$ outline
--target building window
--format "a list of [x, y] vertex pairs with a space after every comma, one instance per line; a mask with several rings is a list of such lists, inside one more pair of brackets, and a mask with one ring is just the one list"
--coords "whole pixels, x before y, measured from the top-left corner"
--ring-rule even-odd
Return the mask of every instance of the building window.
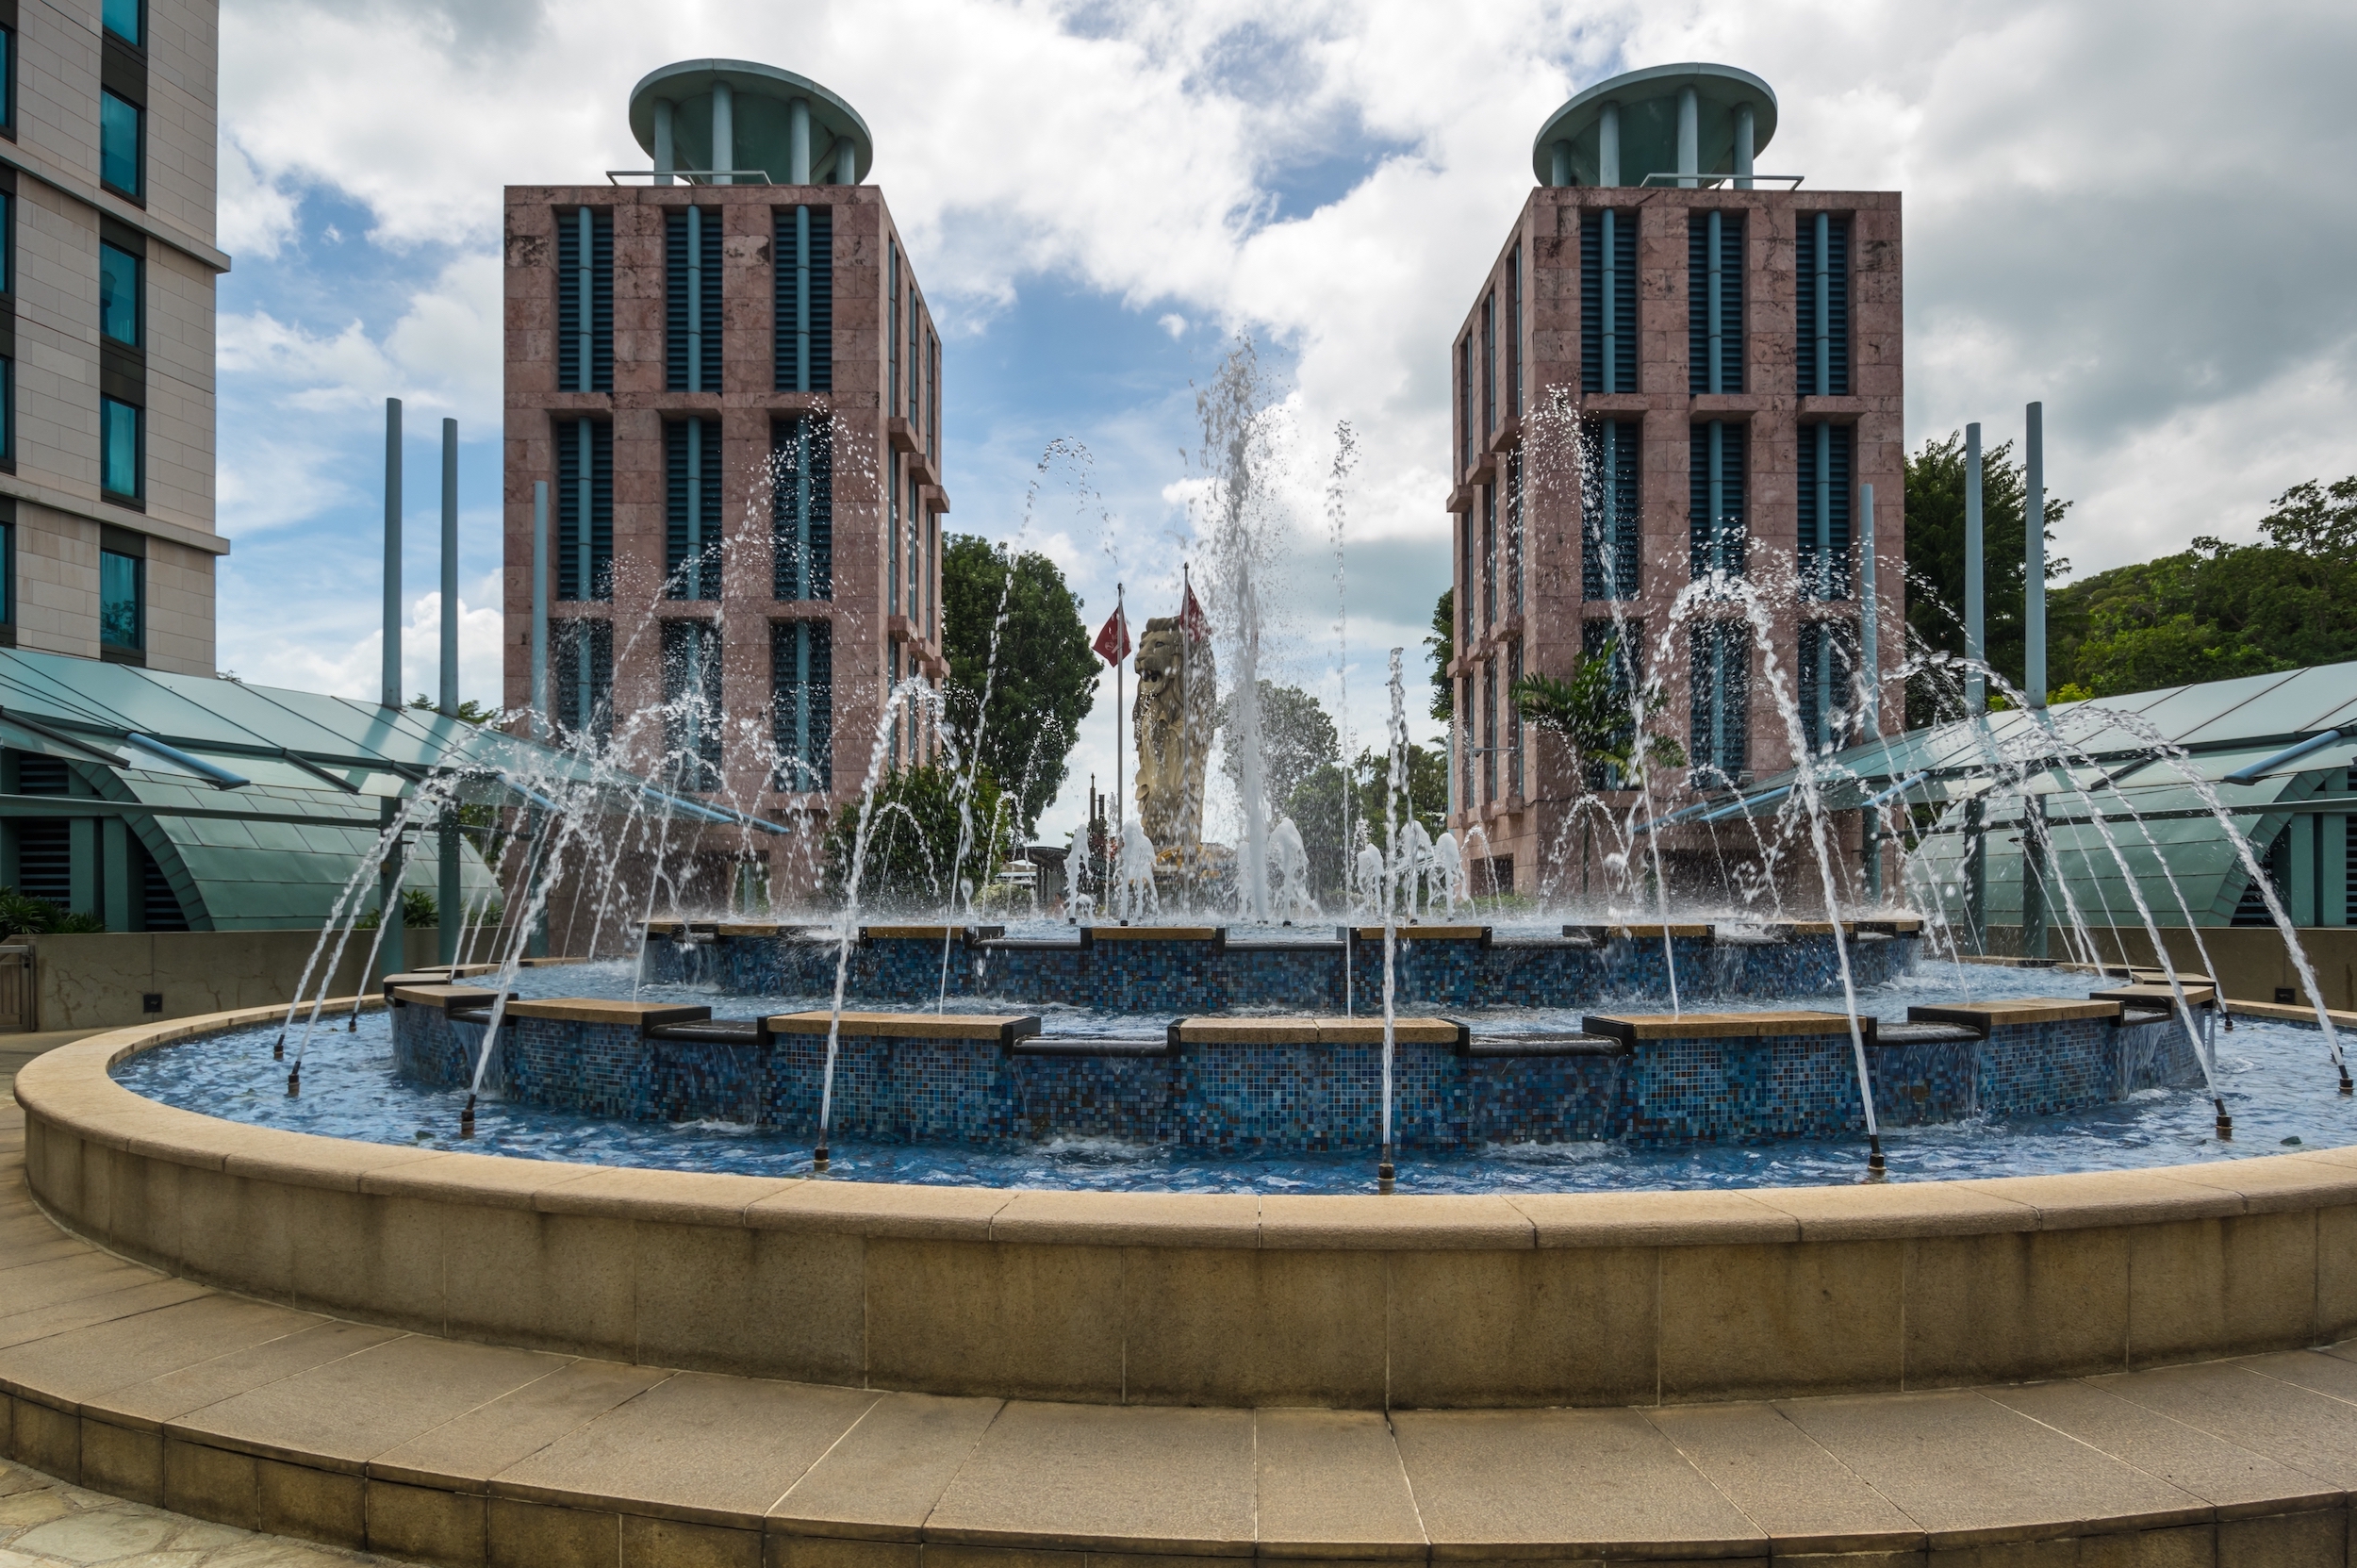
[[1470, 334], [1460, 341], [1459, 359], [1459, 403], [1458, 415], [1460, 433], [1461, 457], [1460, 471], [1469, 473], [1474, 467], [1475, 436], [1472, 406], [1472, 338]]
[[[907, 701], [904, 695], [891, 709], [890, 725], [890, 767], [897, 771], [902, 766], [903, 728], [908, 717]], [[889, 661], [890, 670], [888, 690], [898, 691], [902, 678], [902, 647], [895, 641], [890, 647]]]
[[1805, 744], [1813, 750], [1827, 754], [1848, 746], [1852, 734], [1853, 684], [1856, 659], [1856, 628], [1852, 622], [1810, 619], [1800, 623], [1798, 644], [1799, 720]]
[[0, 132], [12, 140], [15, 134], [17, 33], [15, 26], [0, 26]]
[[584, 206], [557, 215], [558, 389], [563, 391], [611, 392], [614, 322], [613, 232], [611, 212]]
[[562, 602], [613, 599], [613, 449], [611, 425], [584, 419], [559, 421], [556, 427], [558, 464], [558, 530], [559, 547], [557, 598]]
[[1633, 421], [1588, 421], [1582, 432], [1587, 471], [1582, 495], [1582, 598], [1589, 601], [1625, 600], [1637, 596], [1640, 580], [1640, 425]]
[[722, 704], [720, 627], [708, 620], [669, 620], [662, 624], [662, 639], [666, 744], [669, 772], [676, 788], [700, 793], [717, 790], [721, 784]]
[[[1591, 659], [1608, 655], [1611, 690], [1624, 701], [1642, 685], [1643, 621], [1633, 619], [1617, 621], [1602, 617], [1581, 621], [1582, 657]], [[1588, 764], [1587, 786], [1591, 789], [1619, 789], [1626, 786], [1618, 767], [1600, 761]], [[1633, 718], [1625, 722], [1608, 738], [1616, 749], [1626, 746], [1635, 738]]]
[[1494, 625], [1497, 618], [1497, 601], [1498, 548], [1495, 486], [1485, 486], [1482, 490], [1483, 520], [1482, 587], [1482, 618], [1485, 625]]
[[928, 331], [928, 382], [930, 392], [930, 404], [927, 424], [927, 450], [929, 458], [938, 474], [939, 456], [938, 435], [941, 413], [941, 397], [939, 382], [940, 354], [938, 337]]
[[832, 623], [823, 619], [779, 622], [772, 625], [773, 738], [778, 766], [770, 788], [786, 793], [828, 793], [832, 786]]
[[606, 743], [611, 739], [612, 624], [607, 620], [581, 619], [555, 622], [552, 626], [552, 718], [563, 744]]
[[1460, 541], [1459, 580], [1457, 589], [1457, 606], [1461, 625], [1459, 652], [1469, 652], [1477, 634], [1475, 586], [1475, 523], [1469, 511], [1463, 517]]
[[1749, 666], [1752, 641], [1747, 620], [1719, 620], [1695, 623], [1690, 635], [1691, 666], [1689, 750], [1693, 783], [1700, 788], [1731, 788], [1746, 770]]
[[901, 304], [900, 272], [896, 239], [887, 241], [887, 305], [886, 343], [888, 362], [888, 390], [885, 407], [888, 414], [899, 404], [902, 369], [899, 332]]
[[144, 561], [139, 555], [111, 549], [101, 548], [99, 625], [101, 649], [135, 652], [144, 650]]
[[1850, 598], [1851, 484], [1854, 430], [1849, 426], [1821, 421], [1799, 427], [1798, 498], [1798, 569], [1804, 596], [1824, 602]]
[[832, 484], [830, 426], [817, 415], [805, 415], [777, 421], [772, 427], [773, 597], [781, 601], [819, 601], [832, 599]]
[[802, 206], [775, 213], [774, 249], [774, 389], [782, 391], [824, 391], [832, 389], [832, 207]]
[[1519, 446], [1508, 455], [1506, 480], [1508, 515], [1508, 548], [1510, 615], [1520, 616], [1524, 608], [1525, 505], [1522, 452]]
[[1740, 422], [1713, 420], [1692, 424], [1689, 455], [1689, 570], [1698, 579], [1714, 570], [1739, 576], [1745, 569], [1747, 539], [1745, 468], [1747, 426]]
[[667, 390], [717, 392], [721, 388], [721, 224], [717, 212], [691, 206], [666, 214], [667, 306]]
[[899, 454], [896, 452], [890, 454], [887, 503], [887, 593], [885, 606], [888, 616], [899, 613], [902, 575], [901, 549], [903, 538], [902, 518], [900, 514]]
[[921, 628], [922, 620], [924, 552], [921, 547], [923, 526], [920, 486], [913, 474], [908, 481], [907, 514], [909, 589], [906, 612], [911, 623]]
[[1497, 800], [1497, 740], [1498, 676], [1496, 660], [1492, 658], [1485, 665], [1483, 678], [1483, 699], [1481, 707], [1483, 799], [1489, 801]]
[[1508, 356], [1510, 385], [1510, 407], [1517, 417], [1524, 411], [1522, 350], [1523, 323], [1521, 260], [1521, 247], [1518, 239], [1508, 256]]
[[1508, 666], [1506, 700], [1508, 733], [1508, 783], [1505, 791], [1509, 798], [1521, 797], [1525, 792], [1525, 777], [1523, 764], [1523, 734], [1522, 722], [1513, 693], [1524, 675], [1522, 643], [1519, 635], [1508, 647]]
[[718, 600], [722, 569], [721, 453], [720, 421], [714, 418], [666, 421], [667, 474], [666, 503], [666, 596], [672, 599]]
[[1743, 271], [1745, 221], [1743, 213], [1714, 208], [1689, 214], [1689, 393], [1696, 394], [1739, 393], [1744, 390]]
[[1582, 390], [1598, 393], [1631, 393], [1638, 390], [1635, 357], [1637, 326], [1636, 259], [1636, 224], [1633, 213], [1608, 207], [1581, 215], [1581, 290]]
[[[12, 295], [14, 279], [13, 252], [14, 231], [14, 197], [12, 176], [0, 189], [0, 295]], [[6, 29], [0, 29], [0, 37], [5, 37]]]
[[101, 332], [107, 338], [132, 347], [143, 347], [141, 257], [112, 243], [102, 241], [99, 248], [99, 289]]
[[141, 425], [143, 410], [118, 398], [101, 396], [102, 488], [109, 498], [138, 503], [143, 494]]
[[102, 20], [105, 30], [135, 48], [144, 48], [144, 0], [103, 0]]
[[1848, 222], [1821, 211], [1800, 220], [1797, 248], [1797, 390], [1802, 395], [1838, 396], [1850, 393], [1848, 281]]
[[101, 175], [102, 185], [136, 201], [143, 198], [143, 109], [111, 91], [102, 90], [100, 96]]
[[923, 308], [912, 278], [909, 291], [908, 379], [908, 404], [906, 413], [913, 430], [921, 430], [923, 425], [923, 386], [924, 362], [921, 353], [921, 326]]
[[14, 357], [12, 354], [0, 355], [0, 470], [14, 471]]
[[1475, 678], [1469, 673], [1459, 681], [1455, 715], [1462, 757], [1460, 808], [1470, 813], [1475, 810], [1476, 801], [1477, 736]]
[[0, 623], [13, 630], [17, 622], [17, 555], [13, 501], [0, 502]]
[[1483, 428], [1485, 437], [1496, 429], [1497, 375], [1495, 291], [1492, 291], [1484, 297], [1482, 307]]

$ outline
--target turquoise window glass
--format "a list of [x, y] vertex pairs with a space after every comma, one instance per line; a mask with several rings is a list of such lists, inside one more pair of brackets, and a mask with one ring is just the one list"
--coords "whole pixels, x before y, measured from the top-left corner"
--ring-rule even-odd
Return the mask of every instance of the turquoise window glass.
[[15, 58], [14, 43], [15, 34], [13, 28], [0, 28], [0, 125], [14, 129], [14, 77]]
[[101, 550], [101, 580], [100, 628], [103, 646], [133, 650], [143, 648], [143, 562], [137, 557]]
[[141, 108], [109, 91], [102, 90], [100, 106], [101, 132], [101, 177], [104, 184], [134, 196], [142, 194]]
[[0, 294], [13, 292], [13, 199], [7, 192], [0, 192]]
[[112, 340], [134, 346], [141, 344], [141, 259], [112, 244], [102, 241], [100, 246], [99, 277], [101, 324], [103, 333]]
[[142, 0], [103, 0], [103, 24], [107, 31], [135, 46], [143, 46]]
[[110, 494], [137, 498], [140, 493], [140, 411], [137, 406], [112, 398], [102, 398], [102, 486]]

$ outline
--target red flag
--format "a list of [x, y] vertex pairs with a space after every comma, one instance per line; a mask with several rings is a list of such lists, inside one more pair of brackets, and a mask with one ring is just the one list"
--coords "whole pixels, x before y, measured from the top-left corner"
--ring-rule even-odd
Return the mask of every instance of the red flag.
[[1093, 651], [1109, 664], [1117, 666], [1132, 652], [1124, 611], [1118, 607], [1102, 627], [1093, 646]]
[[1180, 628], [1192, 640], [1204, 640], [1210, 636], [1211, 629], [1206, 615], [1193, 592], [1191, 583], [1186, 586], [1182, 610], [1179, 619]]

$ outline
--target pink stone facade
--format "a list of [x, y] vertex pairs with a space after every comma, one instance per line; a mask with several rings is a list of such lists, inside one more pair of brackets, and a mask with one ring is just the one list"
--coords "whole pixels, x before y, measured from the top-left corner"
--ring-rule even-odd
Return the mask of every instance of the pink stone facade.
[[[613, 704], [617, 716], [643, 712], [663, 701], [662, 638], [653, 619], [717, 619], [722, 652], [723, 787], [710, 798], [778, 822], [830, 810], [862, 784], [890, 680], [920, 674], [936, 686], [948, 672], [940, 648], [940, 520], [950, 504], [940, 484], [939, 340], [880, 190], [870, 187], [509, 187], [504, 194], [504, 702], [515, 710], [529, 703], [534, 484], [558, 488], [558, 426], [585, 417], [612, 423], [614, 598], [559, 602], [551, 584], [552, 651], [573, 618], [613, 619]], [[774, 599], [768, 469], [775, 420], [830, 409], [834, 422], [832, 599]], [[776, 390], [775, 221], [799, 205], [832, 207], [832, 390], [816, 393]], [[780, 793], [770, 746], [772, 625], [813, 617], [832, 622], [832, 789]], [[666, 598], [666, 420], [717, 419], [722, 460], [720, 518], [729, 542], [718, 601]], [[666, 215], [693, 204], [722, 225], [722, 388], [715, 393], [667, 389]], [[613, 230], [613, 391], [558, 391], [558, 221], [585, 206], [611, 212]], [[934, 740], [924, 719], [897, 719], [890, 756], [902, 764], [929, 758]], [[898, 521], [906, 550], [897, 605], [887, 567], [896, 496], [904, 515], [914, 483], [916, 503]], [[913, 378], [908, 340], [912, 315], [919, 345]], [[897, 343], [886, 327], [898, 302]]]
[[[1567, 677], [1581, 652], [1584, 620], [1612, 616], [1616, 605], [1582, 598], [1580, 487], [1569, 421], [1544, 412], [1558, 402], [1575, 404], [1583, 417], [1637, 421], [1641, 428], [1641, 569], [1638, 590], [1616, 607], [1642, 626], [1646, 674], [1660, 674], [1668, 702], [1653, 725], [1686, 744], [1692, 701], [1686, 632], [1660, 645], [1674, 599], [1689, 585], [1691, 427], [1713, 418], [1748, 426], [1748, 571], [1772, 607], [1775, 665], [1789, 693], [1804, 616], [1857, 622], [1856, 581], [1830, 602], [1798, 602], [1788, 584], [1800, 536], [1801, 428], [1823, 420], [1854, 427], [1853, 486], [1874, 487], [1882, 713], [1895, 725], [1903, 710], [1903, 685], [1888, 677], [1904, 639], [1902, 208], [1898, 193], [1573, 187], [1534, 189], [1451, 346], [1452, 581], [1456, 588], [1454, 831], [1481, 830], [1492, 864], [1485, 869], [1478, 841], [1468, 860], [1477, 891], [1488, 891], [1490, 870], [1525, 895], [1578, 893], [1580, 837], [1566, 827], [1578, 790], [1558, 742], [1525, 729], [1517, 749], [1506, 692], [1517, 643], [1524, 672]], [[1581, 215], [1607, 206], [1637, 224], [1637, 391], [1582, 396]], [[1689, 226], [1716, 207], [1744, 211], [1742, 392], [1697, 395], [1689, 391]], [[1849, 221], [1849, 396], [1800, 396], [1796, 389], [1797, 233], [1821, 210]], [[1747, 774], [1762, 777], [1790, 766], [1793, 751], [1760, 653], [1749, 665]], [[1678, 829], [1663, 834], [1673, 883], [1711, 857], [1706, 836]], [[1486, 501], [1499, 517], [1494, 613], [1484, 613]], [[1484, 305], [1494, 297], [1495, 410], [1485, 407]], [[1522, 470], [1525, 517], [1519, 553], [1509, 537], [1510, 483]], [[1664, 811], [1698, 799], [1682, 770], [1655, 799]], [[1489, 738], [1492, 677], [1496, 693], [1494, 774], [1478, 764]], [[1473, 462], [1464, 462], [1467, 347], [1472, 375]], [[1515, 268], [1520, 269], [1520, 322], [1508, 306]], [[1637, 797], [1608, 790], [1600, 799], [1622, 811]], [[1475, 530], [1474, 580], [1467, 582], [1467, 529]], [[1511, 388], [1519, 362], [1521, 408]]]

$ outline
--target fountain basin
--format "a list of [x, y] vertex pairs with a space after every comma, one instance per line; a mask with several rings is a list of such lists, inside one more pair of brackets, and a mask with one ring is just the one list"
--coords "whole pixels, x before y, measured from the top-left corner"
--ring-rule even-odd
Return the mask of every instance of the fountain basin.
[[[851, 1013], [840, 1024], [830, 1130], [836, 1138], [998, 1147], [1096, 1137], [1224, 1155], [1374, 1149], [1380, 1139], [1383, 1029], [1379, 1018], [1185, 1017], [1154, 1033], [1043, 1034], [1037, 1015]], [[1847, 1016], [1807, 1011], [1587, 1016], [1582, 1031], [1477, 1028], [1459, 1018], [1407, 1017], [1394, 1026], [1393, 1140], [1401, 1150], [1450, 1154], [1497, 1146], [1619, 1142], [1645, 1147], [1862, 1135], [1865, 1125]], [[675, 1123], [717, 1119], [809, 1137], [817, 1131], [831, 1014], [813, 1011], [716, 1024], [706, 1007], [546, 998], [509, 1002], [482, 1082], [503, 1099], [591, 1115]], [[1861, 1020], [1878, 1117], [1918, 1126], [1972, 1115], [2056, 1114], [2105, 1103], [2146, 1089], [2200, 1082], [2200, 1059], [2175, 1018], [2119, 1000], [2041, 999], [1967, 1008], [1920, 1008], [1886, 1041], [1875, 1018]], [[390, 984], [394, 1068], [414, 1082], [452, 1089], [473, 1084], [494, 993], [462, 985]]]
[[2137, 1171], [1828, 1188], [1372, 1197], [1112, 1194], [938, 1188], [625, 1169], [332, 1139], [223, 1121], [135, 1096], [107, 1075], [120, 1059], [206, 1032], [275, 1022], [278, 1011], [258, 1009], [102, 1035], [41, 1056], [18, 1076], [32, 1192], [62, 1224], [129, 1256], [227, 1289], [372, 1322], [597, 1357], [857, 1386], [1118, 1403], [1313, 1404], [1359, 1408], [1642, 1403], [1955, 1385], [2118, 1370], [2326, 1342], [2357, 1326], [2357, 1150], [2338, 1148]]
[[[885, 1006], [932, 1005], [940, 999], [1034, 1006], [1054, 1003], [1113, 1012], [1192, 1014], [1277, 1008], [1330, 1013], [1379, 1011], [1385, 962], [1382, 927], [1333, 927], [1322, 937], [1261, 926], [1247, 935], [1232, 928], [1163, 926], [1044, 928], [1053, 933], [1009, 937], [1000, 927], [865, 926], [847, 955], [832, 932], [790, 926], [651, 924], [641, 955], [641, 976], [651, 983], [704, 983], [733, 995], [832, 995], [842, 963], [847, 1002]], [[1841, 960], [1830, 926], [1788, 921], [1720, 936], [1710, 924], [1674, 925], [1653, 925], [1571, 926], [1558, 934], [1502, 933], [1488, 926], [1400, 926], [1392, 965], [1396, 1003], [1405, 1009], [1577, 1008], [1603, 995], [1669, 999], [1673, 963], [1681, 999], [1839, 994]], [[1845, 922], [1843, 938], [1854, 984], [1873, 986], [1904, 972], [1916, 962], [1921, 921]]]

